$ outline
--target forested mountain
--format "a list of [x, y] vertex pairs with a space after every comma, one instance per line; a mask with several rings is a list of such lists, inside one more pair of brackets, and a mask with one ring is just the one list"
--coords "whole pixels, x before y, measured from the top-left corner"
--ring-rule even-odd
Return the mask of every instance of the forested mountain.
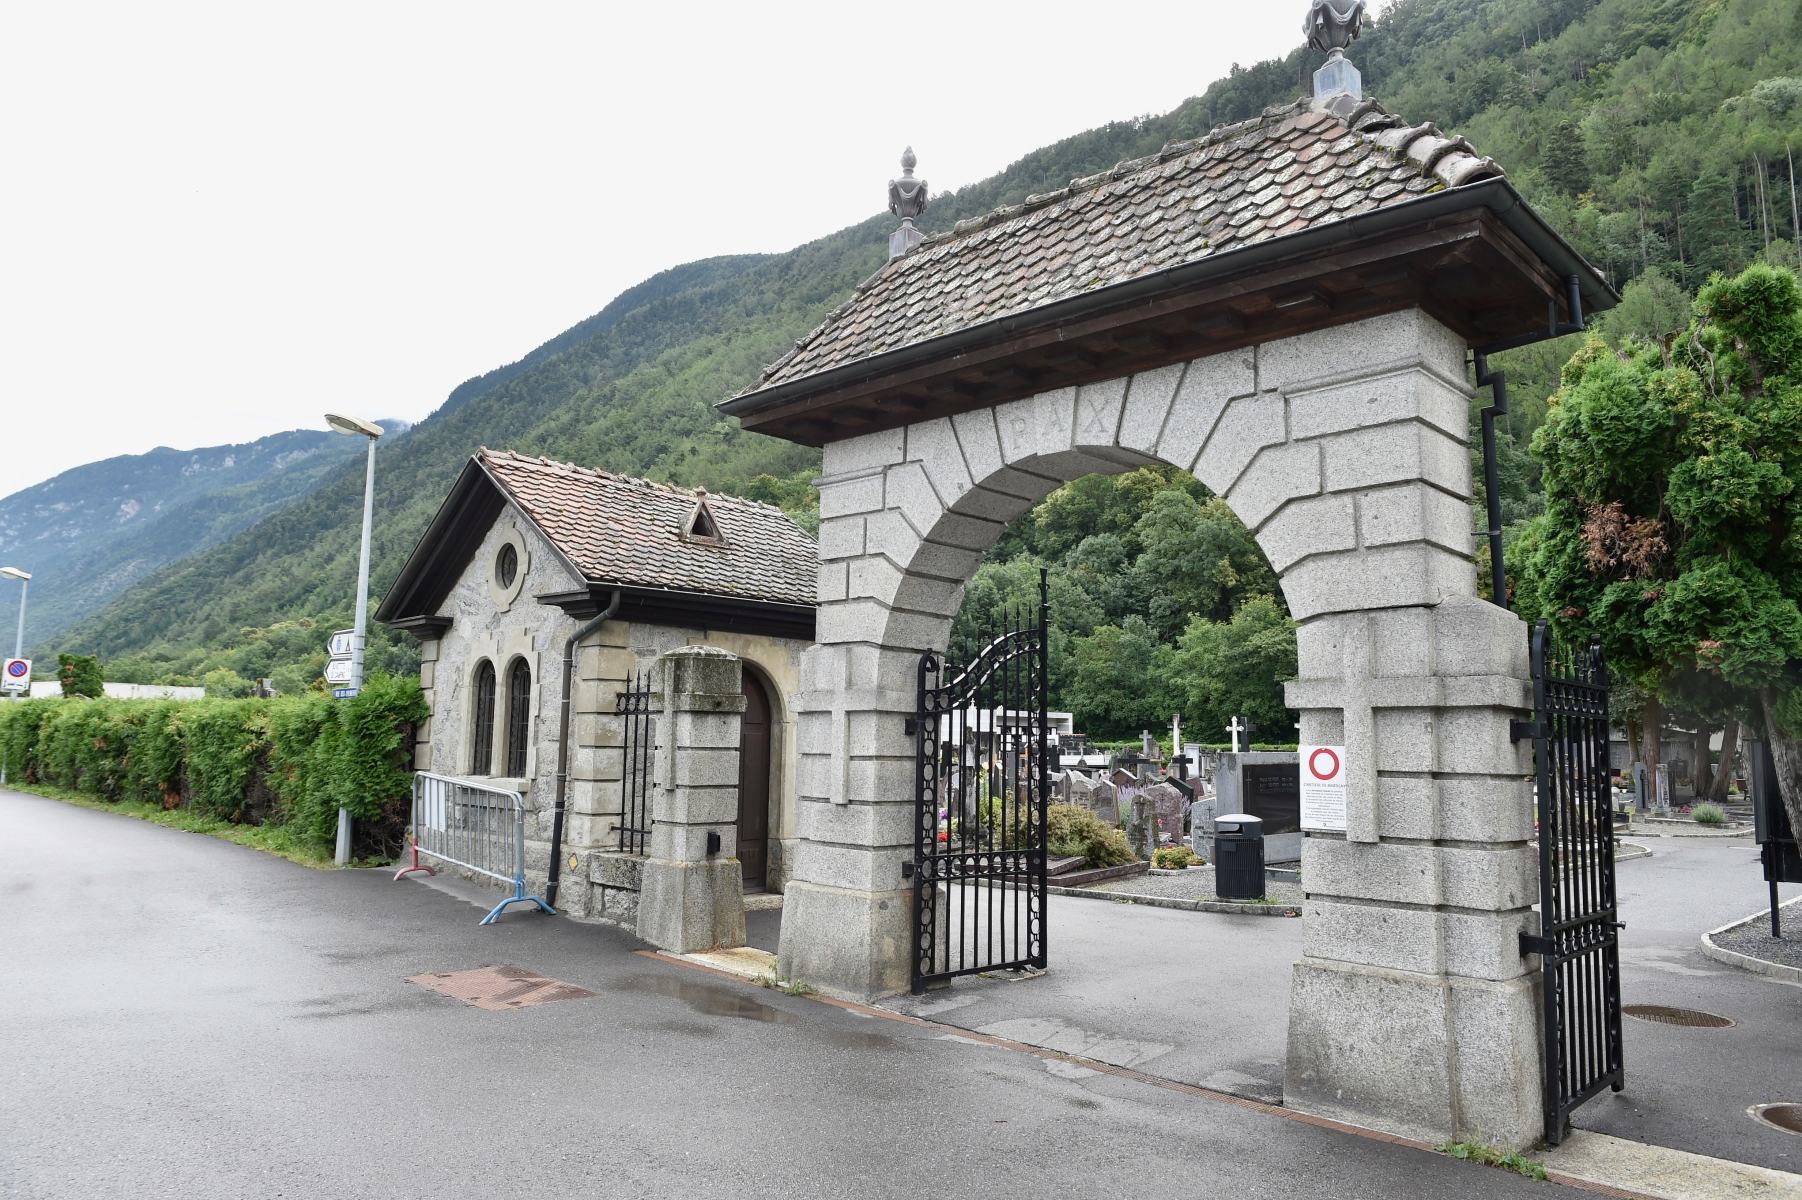
[[[305, 494], [344, 461], [360, 453], [361, 443], [326, 431], [294, 430], [245, 443], [181, 451], [162, 446], [142, 455], [122, 456], [82, 465], [0, 500], [0, 561], [33, 574], [26, 626], [27, 645], [53, 637], [147, 573], [236, 533]], [[0, 589], [0, 625], [10, 634], [17, 629], [17, 588]], [[383, 425], [398, 433], [407, 423], [390, 421]]]
[[[1413, 121], [1433, 120], [1502, 162], [1517, 187], [1628, 294], [1609, 335], [1614, 338], [1686, 300], [1709, 270], [1739, 267], [1754, 256], [1794, 262], [1796, 207], [1787, 147], [1802, 141], [1802, 37], [1795, 0], [1400, 0], [1368, 25], [1351, 52], [1368, 92]], [[658, 275], [523, 360], [462, 386], [438, 412], [379, 456], [375, 591], [385, 589], [465, 457], [480, 443], [771, 499], [805, 507], [815, 453], [741, 431], [710, 405], [744, 386], [883, 261], [891, 220], [885, 214], [780, 255], [707, 260]], [[227, 667], [247, 676], [316, 638], [310, 623], [342, 620], [354, 589], [359, 478], [347, 467], [314, 492], [248, 531], [149, 576], [61, 638], [54, 648], [140, 658], [132, 671], [192, 674]], [[936, 198], [920, 224], [935, 230], [1299, 95], [1322, 56], [1300, 47], [1285, 58], [1235, 70], [1169, 114], [1112, 123], [1031, 153], [991, 179]], [[1540, 511], [1538, 466], [1523, 452], [1571, 346], [1553, 343], [1499, 357], [1509, 371], [1516, 414], [1503, 437], [1503, 492], [1511, 522]], [[1126, 556], [1086, 565], [1100, 593], [1091, 639], [1138, 618], [1159, 653], [1175, 654], [1199, 611], [1158, 615], [1132, 592], [1164, 568], [1124, 533]], [[1180, 480], [1165, 480], [1201, 513], [1165, 511], [1161, 519], [1210, 523], [1206, 501]], [[1008, 551], [1037, 562], [1076, 548], [1014, 540]], [[1230, 610], [1201, 618], [1224, 627], [1257, 594], [1240, 588]], [[384, 639], [377, 656], [405, 666], [406, 645]], [[1131, 508], [1134, 525], [1151, 510]]]

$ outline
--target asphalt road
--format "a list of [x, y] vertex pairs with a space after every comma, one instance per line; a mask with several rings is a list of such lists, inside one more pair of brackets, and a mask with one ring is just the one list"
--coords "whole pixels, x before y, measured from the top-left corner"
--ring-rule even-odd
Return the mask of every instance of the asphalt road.
[[[0, 887], [8, 919], [0, 933], [0, 1194], [10, 1197], [516, 1196], [1049, 1197], [1180, 1193], [1187, 1197], [1529, 1196], [1547, 1187], [1509, 1174], [1111, 1076], [1059, 1077], [1042, 1059], [739, 984], [647, 958], [619, 931], [519, 912], [483, 929], [470, 905], [432, 888], [391, 883], [383, 872], [310, 870], [219, 841], [16, 793], [0, 793]], [[412, 974], [511, 963], [593, 990], [596, 997], [504, 1012], [484, 1012], [405, 981]]]
[[[1802, 986], [1771, 980], [1706, 958], [1698, 949], [1701, 934], [1766, 907], [1768, 895], [1755, 847], [1749, 839], [1649, 838], [1634, 833], [1625, 840], [1652, 848], [1654, 857], [1623, 862], [1617, 868], [1621, 920], [1622, 999], [1625, 1005], [1661, 1005], [1699, 1010], [1734, 1020], [1734, 1027], [1718, 1029], [1670, 1026], [1628, 1017], [1622, 1020], [1626, 1088], [1593, 1098], [1573, 1115], [1576, 1126], [1626, 1138], [1784, 1170], [1802, 1172], [1802, 1138], [1772, 1129], [1747, 1116], [1748, 1105], [1781, 1101], [1802, 1102]], [[1802, 886], [1784, 885], [1783, 899], [1802, 893]]]

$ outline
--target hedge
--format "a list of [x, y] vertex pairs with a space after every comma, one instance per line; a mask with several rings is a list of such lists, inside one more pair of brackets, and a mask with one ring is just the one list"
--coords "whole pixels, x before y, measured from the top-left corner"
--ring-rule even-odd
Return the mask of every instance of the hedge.
[[[303, 835], [322, 841], [333, 835], [340, 806], [364, 823], [384, 819], [411, 788], [411, 728], [428, 714], [417, 678], [374, 674], [355, 698], [340, 701], [318, 696], [267, 699], [175, 701], [52, 698], [0, 704], [0, 748], [9, 778], [46, 783], [108, 799], [158, 802], [234, 822], [264, 821], [296, 826]], [[272, 793], [277, 802], [266, 814], [256, 802], [259, 792]]]

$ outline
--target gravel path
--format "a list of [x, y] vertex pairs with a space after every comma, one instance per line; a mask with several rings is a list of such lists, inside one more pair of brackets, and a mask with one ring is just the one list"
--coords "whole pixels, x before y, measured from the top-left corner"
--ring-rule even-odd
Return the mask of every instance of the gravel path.
[[1713, 942], [1723, 949], [1791, 967], [1802, 968], [1802, 928], [1797, 928], [1799, 914], [1793, 906], [1784, 911], [1782, 924], [1784, 936], [1781, 940], [1771, 938], [1768, 919], [1762, 918], [1758, 921], [1723, 934], [1713, 935]]
[[[1146, 875], [1095, 885], [1091, 890], [1186, 900], [1202, 899], [1211, 901], [1216, 899], [1213, 866], [1188, 868], [1179, 875]], [[1266, 881], [1266, 895], [1269, 899], [1299, 903], [1303, 898], [1303, 889], [1299, 883]]]

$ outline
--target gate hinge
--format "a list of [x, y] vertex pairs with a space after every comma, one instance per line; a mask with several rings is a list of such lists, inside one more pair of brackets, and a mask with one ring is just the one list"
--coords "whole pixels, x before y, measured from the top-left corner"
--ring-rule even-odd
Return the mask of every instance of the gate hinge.
[[1556, 952], [1555, 942], [1551, 939], [1521, 931], [1519, 935], [1519, 952], [1522, 957], [1532, 954], [1537, 954], [1543, 956], [1553, 956]]
[[908, 736], [914, 736], [918, 733], [919, 727], [919, 722], [917, 718], [909, 717], [904, 720], [904, 733]]
[[902, 861], [901, 867], [902, 869], [902, 874], [904, 878], [912, 878], [915, 871], [915, 864], [912, 860]]
[[1546, 728], [1544, 722], [1537, 720], [1511, 720], [1509, 728], [1511, 742], [1536, 739], [1549, 736], [1549, 732]]

